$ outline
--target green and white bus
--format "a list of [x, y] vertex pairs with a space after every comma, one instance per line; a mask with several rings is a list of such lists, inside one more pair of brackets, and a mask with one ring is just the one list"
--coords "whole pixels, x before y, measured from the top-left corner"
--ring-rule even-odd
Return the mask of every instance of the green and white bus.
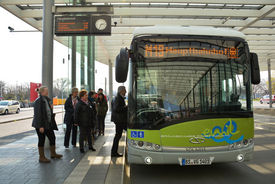
[[125, 82], [128, 76], [129, 85], [128, 90], [128, 125], [127, 136], [128, 162], [136, 164], [169, 164], [192, 165], [207, 165], [220, 162], [237, 162], [248, 161], [252, 159], [254, 147], [253, 139], [254, 135], [254, 122], [251, 86], [260, 82], [259, 68], [257, 54], [250, 52], [244, 34], [234, 30], [209, 27], [165, 26], [155, 26], [151, 27], [142, 27], [134, 30], [132, 42], [129, 49], [123, 47], [116, 58], [115, 69], [117, 82]]

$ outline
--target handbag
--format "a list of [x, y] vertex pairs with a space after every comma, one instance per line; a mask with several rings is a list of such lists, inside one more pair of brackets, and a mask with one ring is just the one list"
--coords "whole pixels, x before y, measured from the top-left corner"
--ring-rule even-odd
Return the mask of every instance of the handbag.
[[55, 120], [55, 115], [57, 114], [53, 113], [52, 116], [52, 120], [51, 120], [53, 128], [53, 130], [57, 130], [58, 132], [58, 129], [57, 124]]

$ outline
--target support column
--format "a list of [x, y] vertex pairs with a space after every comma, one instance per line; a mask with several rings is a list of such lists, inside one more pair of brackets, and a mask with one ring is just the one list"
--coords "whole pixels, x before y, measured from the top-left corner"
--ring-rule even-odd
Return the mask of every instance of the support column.
[[111, 104], [111, 102], [113, 98], [113, 74], [112, 70], [113, 66], [112, 68], [112, 63], [110, 59], [109, 62], [109, 111], [113, 110], [112, 109]]
[[[76, 36], [72, 36], [72, 54], [71, 63], [72, 61], [71, 66], [71, 86], [72, 88], [76, 86]], [[76, 6], [77, 4], [77, 0], [73, 0], [73, 5]]]
[[91, 54], [91, 38], [92, 40], [91, 36], [88, 36], [88, 46], [87, 55], [88, 69], [87, 68], [88, 76], [88, 80], [87, 85], [88, 83], [89, 89], [87, 90], [91, 91], [92, 89], [92, 80], [91, 82], [92, 78], [91, 76], [92, 74], [92, 68], [91, 64], [92, 66], [91, 61], [92, 61], [91, 58], [92, 57]]
[[92, 40], [92, 59], [91, 57], [92, 61], [92, 65], [91, 63], [92, 71], [92, 76], [91, 74], [92, 79], [92, 83], [91, 88], [96, 91], [95, 88], [95, 36], [91, 36]]
[[271, 77], [271, 71], [270, 64], [270, 60], [269, 58], [267, 63], [268, 67], [268, 76], [269, 90], [269, 107], [272, 108], [272, 95], [271, 82], [272, 84]]
[[53, 97], [53, 30], [54, 16], [52, 12], [52, 6], [54, 6], [55, 1], [53, 0], [43, 0], [43, 34], [42, 55], [42, 86], [46, 86], [48, 88], [49, 92], [49, 98], [52, 99]]
[[72, 54], [71, 63], [72, 61], [71, 66], [71, 80], [72, 80], [71, 84], [72, 86], [71, 85], [72, 88], [76, 86], [76, 36], [72, 36]]

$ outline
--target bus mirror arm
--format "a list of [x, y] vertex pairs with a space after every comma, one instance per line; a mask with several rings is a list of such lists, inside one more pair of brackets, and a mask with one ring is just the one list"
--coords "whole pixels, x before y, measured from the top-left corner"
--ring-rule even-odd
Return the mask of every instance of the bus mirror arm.
[[251, 83], [255, 85], [260, 83], [260, 72], [258, 60], [258, 57], [256, 53], [250, 53], [251, 67]]

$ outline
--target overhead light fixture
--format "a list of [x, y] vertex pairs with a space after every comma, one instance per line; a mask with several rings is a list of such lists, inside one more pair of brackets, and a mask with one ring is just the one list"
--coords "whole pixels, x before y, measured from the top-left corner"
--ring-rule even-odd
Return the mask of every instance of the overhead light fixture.
[[228, 21], [231, 17], [230, 16], [221, 23], [223, 24]]
[[13, 27], [8, 26], [8, 28], [10, 31], [11, 32], [41, 32], [37, 30], [27, 30], [15, 31]]

